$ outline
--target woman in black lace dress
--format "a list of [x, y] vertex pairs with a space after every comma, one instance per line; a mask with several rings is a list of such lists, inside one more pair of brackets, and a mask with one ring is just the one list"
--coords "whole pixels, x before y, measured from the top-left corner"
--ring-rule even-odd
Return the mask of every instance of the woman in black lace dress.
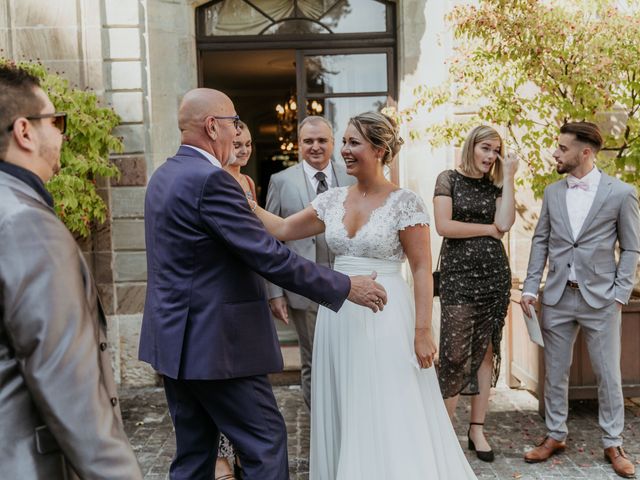
[[479, 459], [493, 462], [494, 456], [482, 430], [488, 405], [490, 388], [495, 385], [499, 373], [501, 336], [509, 301], [511, 277], [508, 260], [501, 239], [515, 222], [514, 178], [517, 167], [517, 159], [511, 156], [502, 161], [503, 143], [498, 133], [490, 126], [478, 126], [470, 132], [463, 145], [461, 165], [457, 169], [442, 172], [437, 179], [434, 195], [434, 208], [436, 229], [443, 238], [440, 294], [442, 315], [438, 378], [449, 416], [453, 419], [459, 394], [472, 395], [469, 435], [469, 448], [476, 451]]

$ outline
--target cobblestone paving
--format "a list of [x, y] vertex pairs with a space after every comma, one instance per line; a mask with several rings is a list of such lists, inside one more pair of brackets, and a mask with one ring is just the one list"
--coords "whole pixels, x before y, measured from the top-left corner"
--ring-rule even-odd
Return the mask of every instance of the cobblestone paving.
[[[548, 479], [579, 480], [600, 480], [619, 479], [604, 461], [597, 418], [597, 404], [591, 401], [573, 402], [570, 410], [568, 448], [566, 452], [540, 464], [528, 465], [522, 459], [523, 453], [537, 442], [545, 433], [543, 420], [537, 415], [537, 400], [526, 391], [498, 388], [492, 396], [490, 412], [484, 429], [496, 453], [496, 461], [490, 464], [479, 461], [474, 455], [465, 450], [471, 464], [479, 479], [499, 479], [544, 480]], [[175, 440], [162, 389], [156, 388], [122, 390], [121, 401], [126, 430], [139, 460], [146, 480], [168, 479], [168, 470], [175, 448]], [[287, 425], [291, 480], [308, 480], [309, 415], [303, 403], [299, 387], [274, 387], [276, 395]], [[627, 399], [624, 449], [635, 459], [640, 460], [640, 399]], [[469, 401], [463, 397], [458, 411], [459, 419], [455, 428], [460, 440], [465, 448]], [[635, 462], [640, 470], [640, 461]]]

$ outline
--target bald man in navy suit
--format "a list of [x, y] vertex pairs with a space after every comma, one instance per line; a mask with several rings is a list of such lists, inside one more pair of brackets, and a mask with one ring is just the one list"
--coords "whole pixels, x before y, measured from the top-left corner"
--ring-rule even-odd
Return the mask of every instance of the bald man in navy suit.
[[141, 334], [139, 358], [153, 366], [163, 377], [165, 391], [176, 434], [177, 451], [170, 470], [171, 479], [212, 479], [219, 435], [222, 431], [231, 441], [240, 455], [245, 480], [288, 479], [286, 429], [267, 377], [268, 373], [281, 371], [283, 364], [277, 336], [270, 314], [263, 278], [337, 311], [346, 299], [377, 310], [377, 301], [386, 302], [386, 292], [374, 280], [376, 275], [348, 277], [300, 257], [270, 235], [252, 212], [239, 184], [221, 167], [233, 160], [233, 139], [239, 132], [237, 128], [239, 118], [230, 99], [221, 92], [209, 89], [196, 89], [185, 94], [178, 116], [183, 142], [178, 152], [155, 171], [149, 182], [145, 203], [145, 229], [148, 270], [148, 287]]

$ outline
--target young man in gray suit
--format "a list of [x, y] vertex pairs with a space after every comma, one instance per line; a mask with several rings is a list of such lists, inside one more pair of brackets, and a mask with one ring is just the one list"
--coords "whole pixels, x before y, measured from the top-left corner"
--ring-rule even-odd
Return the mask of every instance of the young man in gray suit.
[[[521, 304], [524, 314], [528, 316], [536, 301], [538, 290], [547, 259], [549, 264], [542, 302], [541, 326], [545, 345], [545, 419], [548, 433], [543, 442], [525, 454], [525, 461], [532, 463], [543, 461], [566, 447], [568, 406], [568, 383], [573, 347], [579, 328], [583, 331], [598, 384], [599, 416], [605, 457], [619, 476], [634, 479], [635, 469], [622, 448], [622, 433], [624, 425], [624, 402], [621, 385], [620, 359], [621, 341], [621, 308], [628, 301], [632, 291], [640, 249], [640, 220], [637, 195], [633, 187], [601, 172], [594, 165], [595, 157], [604, 142], [597, 125], [587, 122], [574, 122], [561, 126], [557, 149], [553, 155], [557, 163], [557, 172], [567, 174], [566, 178], [552, 184], [545, 189], [541, 214], [535, 230]], [[617, 265], [614, 254], [616, 242], [621, 250]]]
[[[347, 175], [343, 162], [331, 161], [334, 146], [333, 126], [322, 116], [307, 116], [300, 124], [298, 130], [300, 154], [303, 161], [271, 177], [266, 200], [266, 210], [282, 217], [288, 217], [306, 208], [315, 197], [329, 188], [339, 186], [347, 186], [355, 183], [355, 179]], [[301, 360], [301, 380], [304, 401], [310, 408], [312, 350], [318, 304], [306, 298], [268, 283], [269, 304], [273, 315], [286, 323], [291, 319], [298, 335]], [[319, 264], [332, 267], [334, 257], [327, 245], [324, 234], [313, 237], [286, 242], [287, 246], [296, 253]]]
[[69, 479], [141, 480], [142, 476], [122, 425], [106, 336], [106, 323], [88, 267], [72, 236], [55, 214], [51, 196], [44, 185], [60, 168], [60, 152], [66, 125], [66, 114], [57, 112], [36, 78], [21, 69], [10, 66], [0, 66], [0, 476], [4, 479]]

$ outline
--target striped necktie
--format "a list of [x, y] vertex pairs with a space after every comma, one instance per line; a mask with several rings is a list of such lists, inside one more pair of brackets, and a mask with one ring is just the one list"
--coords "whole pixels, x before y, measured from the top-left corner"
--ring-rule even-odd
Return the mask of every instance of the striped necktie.
[[316, 194], [319, 194], [324, 192], [328, 190], [328, 185], [326, 179], [326, 175], [322, 172], [318, 172], [313, 176], [318, 180], [318, 184], [316, 190]]

